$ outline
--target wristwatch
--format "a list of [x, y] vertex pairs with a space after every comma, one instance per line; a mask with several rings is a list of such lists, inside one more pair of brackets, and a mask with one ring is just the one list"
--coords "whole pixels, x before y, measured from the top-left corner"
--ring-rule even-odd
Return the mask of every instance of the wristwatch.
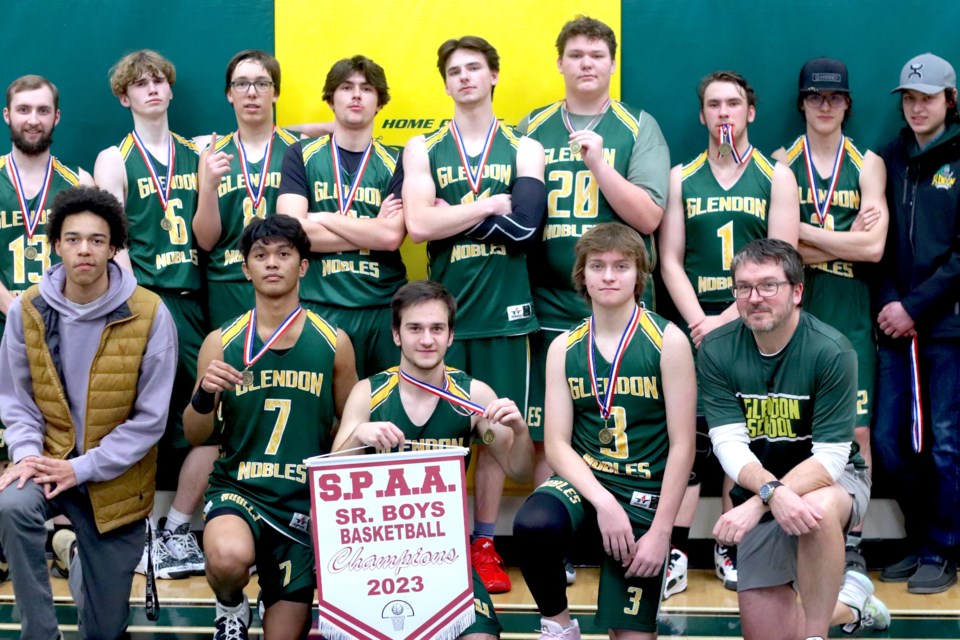
[[775, 480], [761, 485], [759, 492], [759, 496], [763, 504], [767, 505], [774, 494], [774, 490], [778, 487], [783, 486], [782, 482]]

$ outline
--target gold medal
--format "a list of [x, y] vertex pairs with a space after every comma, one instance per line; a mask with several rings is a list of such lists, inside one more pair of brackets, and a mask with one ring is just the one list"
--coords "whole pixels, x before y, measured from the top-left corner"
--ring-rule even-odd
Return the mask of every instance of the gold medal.
[[598, 436], [599, 441], [603, 444], [606, 445], [610, 444], [613, 440], [613, 434], [606, 426], [599, 431]]
[[31, 260], [36, 259], [38, 255], [38, 252], [36, 248], [32, 246], [27, 246], [24, 252], [26, 259]]
[[732, 145], [728, 142], [724, 141], [719, 144], [718, 152], [722, 156], [726, 156], [732, 154]]
[[171, 221], [165, 217], [161, 219], [160, 224], [161, 228], [165, 231], [168, 231], [172, 229], [173, 225]]
[[573, 154], [577, 154], [582, 150], [582, 145], [579, 141], [575, 140], [571, 140], [569, 143], [569, 148]]
[[252, 386], [254, 381], [254, 376], [253, 372], [248, 369], [241, 372], [242, 383], [241, 384], [245, 387]]
[[491, 429], [487, 429], [482, 435], [482, 440], [484, 444], [489, 445], [493, 444], [496, 438], [495, 432]]

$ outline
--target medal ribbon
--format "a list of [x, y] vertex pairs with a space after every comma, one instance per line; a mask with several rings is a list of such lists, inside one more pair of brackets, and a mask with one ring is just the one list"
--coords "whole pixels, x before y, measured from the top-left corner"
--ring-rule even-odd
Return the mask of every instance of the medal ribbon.
[[331, 150], [334, 169], [335, 185], [340, 215], [347, 215], [354, 199], [369, 161], [372, 150], [372, 140], [367, 146], [362, 156], [353, 180], [346, 193], [344, 189], [342, 170], [342, 163], [340, 159], [340, 154], [335, 135], [331, 135]]
[[257, 192], [255, 195], [251, 188], [251, 174], [245, 150], [238, 131], [236, 137], [238, 143], [237, 145], [241, 163], [241, 167], [247, 192], [250, 199], [253, 204], [253, 211], [255, 215], [265, 194], [265, 187], [268, 180], [269, 164], [272, 151], [272, 146], [275, 130], [275, 126], [265, 148], [262, 162]]
[[169, 142], [165, 188], [162, 189], [159, 180], [159, 175], [145, 146], [142, 142], [135, 129], [132, 133], [135, 145], [140, 153], [149, 173], [151, 180], [154, 184], [156, 192], [161, 204], [163, 211], [166, 212], [168, 202], [170, 197], [170, 193], [174, 171], [174, 157], [175, 159], [173, 136], [169, 135]]
[[922, 394], [920, 382], [919, 353], [918, 338], [914, 335], [910, 348], [910, 365], [912, 400], [912, 423], [911, 436], [913, 449], [917, 453], [922, 452], [923, 442], [923, 417]]
[[39, 224], [52, 181], [52, 170], [53, 156], [49, 156], [46, 170], [42, 185], [35, 199], [36, 209], [32, 214], [24, 190], [17, 165], [11, 152], [7, 157], [9, 161], [14, 180], [13, 181], [17, 199], [23, 215], [23, 222], [28, 238], [32, 238]]
[[820, 201], [816, 178], [817, 174], [813, 162], [812, 154], [807, 135], [803, 137], [803, 150], [807, 175], [818, 224], [823, 226], [832, 204], [832, 198], [838, 183], [846, 137], [842, 135], [829, 180], [829, 187], [824, 200]]
[[402, 379], [419, 388], [435, 395], [445, 400], [454, 405], [462, 408], [469, 412], [482, 416], [485, 411], [484, 407], [459, 397], [448, 391], [449, 381], [445, 373], [444, 378], [444, 384], [443, 388], [439, 388], [411, 376], [400, 368], [399, 372]]
[[449, 125], [458, 151], [460, 156], [462, 165], [465, 169], [470, 188], [475, 195], [479, 194], [481, 185], [483, 170], [492, 147], [493, 142], [498, 126], [498, 120], [494, 118], [488, 131], [480, 156], [477, 167], [476, 172], [472, 171], [469, 161], [469, 157], [464, 143], [455, 120], [451, 120]]
[[244, 343], [244, 348], [243, 357], [244, 365], [248, 368], [257, 362], [294, 322], [302, 311], [302, 306], [298, 305], [277, 328], [274, 332], [257, 353], [253, 354], [254, 337], [256, 333], [257, 315], [256, 308], [252, 309], [250, 323], [248, 324]]
[[[606, 112], [610, 104], [610, 98], [608, 97], [602, 106], [600, 110], [582, 130], [590, 131], [595, 127], [599, 120]], [[562, 119], [564, 124], [571, 135], [577, 131], [573, 126], [569, 117], [569, 113], [564, 104], [561, 109]]]
[[[742, 164], [749, 160], [752, 155], [753, 149], [753, 144], [749, 145], [742, 155], [738, 151], [734, 139], [734, 125], [730, 124], [723, 124], [718, 126], [718, 137], [721, 145], [725, 141], [731, 146], [731, 153], [734, 159], [737, 164]], [[723, 156], [718, 152], [718, 159]]]
[[616, 389], [616, 381], [623, 356], [627, 346], [632, 338], [639, 324], [642, 312], [639, 306], [635, 306], [630, 319], [625, 327], [610, 366], [607, 389], [605, 394], [600, 393], [600, 380], [597, 374], [595, 353], [596, 348], [595, 339], [594, 316], [591, 315], [588, 327], [589, 346], [588, 351], [588, 365], [591, 376], [591, 385], [595, 399], [600, 409], [601, 417], [606, 421], [611, 413]]

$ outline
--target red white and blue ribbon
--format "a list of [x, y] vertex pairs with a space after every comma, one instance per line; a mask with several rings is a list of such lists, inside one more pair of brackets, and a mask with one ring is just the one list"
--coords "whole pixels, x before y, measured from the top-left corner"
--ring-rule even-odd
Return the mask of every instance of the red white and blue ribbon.
[[12, 153], [8, 157], [13, 177], [13, 182], [17, 199], [23, 215], [23, 222], [28, 238], [32, 238], [40, 222], [52, 181], [52, 174], [53, 156], [49, 156], [46, 170], [42, 185], [35, 199], [36, 207], [32, 213], [26, 197], [19, 171]]
[[448, 391], [449, 385], [449, 380], [445, 373], [444, 378], [444, 384], [443, 388], [439, 388], [426, 382], [413, 377], [408, 374], [399, 368], [400, 377], [416, 387], [429, 392], [470, 413], [479, 415], [483, 415], [485, 411], [484, 407], [458, 396]]
[[910, 365], [912, 400], [912, 426], [911, 433], [912, 445], [915, 452], [920, 453], [923, 447], [923, 410], [922, 393], [920, 379], [919, 354], [918, 337], [914, 335], [910, 348]]
[[484, 168], [493, 145], [493, 141], [498, 127], [498, 120], [494, 118], [487, 133], [475, 172], [472, 170], [466, 148], [455, 120], [451, 120], [449, 126], [451, 131], [465, 171], [472, 192], [476, 195], [480, 192]]
[[[718, 136], [721, 144], [725, 141], [729, 143], [731, 149], [731, 153], [735, 161], [738, 165], [747, 162], [752, 155], [753, 149], [753, 144], [748, 146], [742, 155], [738, 152], [734, 138], [734, 132], [735, 128], [733, 124], [726, 123], [718, 126]], [[718, 153], [718, 159], [722, 155]]]
[[814, 205], [818, 225], [823, 226], [832, 204], [833, 195], [838, 183], [845, 144], [845, 136], [841, 135], [840, 143], [829, 179], [828, 178], [829, 188], [821, 202], [817, 185], [817, 175], [807, 134], [803, 136], [803, 151], [808, 181], [811, 191], [811, 199]]
[[372, 140], [364, 151], [352, 182], [346, 190], [343, 180], [343, 164], [340, 158], [340, 152], [335, 135], [331, 135], [331, 150], [334, 169], [335, 187], [340, 215], [347, 215], [360, 185], [362, 177], [368, 164], [372, 151]]
[[257, 317], [256, 307], [251, 311], [251, 319], [247, 327], [244, 343], [243, 361], [245, 366], [249, 368], [261, 358], [270, 348], [295, 321], [302, 311], [302, 306], [298, 305], [277, 328], [274, 332], [264, 343], [260, 350], [255, 355], [253, 351], [254, 337], [256, 333]]
[[149, 153], [135, 129], [132, 133], [134, 142], [147, 168], [164, 212], [166, 212], [170, 196], [173, 174], [174, 176], [174, 163], [175, 157], [174, 144], [172, 135], [168, 134], [169, 138], [168, 156], [166, 166], [167, 169], [164, 188], [161, 188], [161, 184], [159, 179], [159, 175]]
[[[589, 122], [582, 130], [589, 131], [595, 127], [599, 120], [606, 112], [610, 104], [610, 98], [608, 97], [602, 106], [600, 110]], [[573, 126], [569, 117], [569, 113], [565, 105], [561, 108], [562, 120], [567, 130], [572, 134], [577, 131]]]
[[610, 367], [605, 393], [600, 392], [600, 380], [596, 367], [596, 359], [594, 353], [597, 348], [595, 342], [594, 316], [591, 315], [588, 327], [589, 346], [588, 351], [588, 365], [591, 377], [591, 387], [602, 417], [606, 421], [611, 413], [616, 390], [616, 382], [623, 356], [639, 324], [643, 312], [639, 306], [635, 306], [631, 317], [623, 331], [612, 361]]
[[244, 181], [247, 192], [253, 206], [252, 209], [256, 214], [263, 199], [267, 182], [269, 182], [269, 168], [275, 129], [275, 126], [265, 148], [263, 157], [258, 185], [256, 195], [251, 188], [251, 174], [246, 152], [238, 131], [236, 135], [237, 144]]

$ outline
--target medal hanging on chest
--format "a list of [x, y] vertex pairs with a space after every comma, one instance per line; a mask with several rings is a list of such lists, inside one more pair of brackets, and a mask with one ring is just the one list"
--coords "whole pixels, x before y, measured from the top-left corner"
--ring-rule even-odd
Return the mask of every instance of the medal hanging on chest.
[[247, 328], [244, 342], [243, 361], [246, 368], [241, 372], [242, 386], [249, 387], [254, 383], [254, 374], [250, 369], [290, 327], [296, 320], [302, 311], [302, 306], [298, 305], [277, 328], [273, 333], [264, 343], [255, 355], [253, 346], [257, 323], [257, 313], [255, 307], [251, 312], [251, 316]]
[[343, 163], [340, 156], [340, 150], [333, 134], [330, 141], [335, 183], [335, 188], [339, 211], [340, 215], [348, 215], [366, 169], [372, 152], [372, 140], [366, 147], [352, 181], [349, 186], [345, 185], [343, 177]]
[[[600, 119], [606, 112], [610, 104], [610, 98], [607, 98], [601, 107], [600, 111], [596, 114], [582, 130], [591, 132], [598, 123]], [[569, 114], [564, 105], [561, 109], [562, 120], [566, 129], [571, 135], [577, 131], [574, 127], [570, 119]], [[576, 140], [569, 141], [569, 148], [574, 155], [579, 154], [582, 148], [582, 144]]]
[[252, 204], [252, 210], [254, 215], [258, 215], [259, 209], [264, 197], [266, 185], [269, 180], [269, 174], [270, 160], [272, 153], [272, 147], [275, 130], [275, 126], [269, 138], [263, 154], [260, 174], [256, 194], [252, 188], [252, 174], [246, 152], [238, 131], [236, 135], [238, 154], [240, 157], [241, 168], [244, 179], [244, 184], [249, 198]]
[[498, 126], [498, 120], [494, 118], [487, 133], [475, 172], [471, 167], [466, 147], [455, 120], [450, 121], [449, 126], [464, 169], [470, 188], [474, 195], [479, 195], [485, 166], [491, 150]]
[[[17, 165], [12, 152], [7, 157], [13, 178], [13, 183], [18, 203], [22, 213], [25, 232], [28, 240], [32, 239], [43, 215], [52, 180], [53, 155], [49, 156], [43, 181], [40, 189], [34, 200], [36, 205], [32, 210], [26, 197], [25, 192]], [[31, 260], [38, 258], [38, 250], [33, 245], [27, 245], [24, 251], [24, 258]]]
[[808, 137], [804, 134], [803, 143], [803, 150], [805, 165], [810, 191], [810, 198], [815, 210], [816, 221], [819, 226], [823, 227], [827, 219], [839, 178], [846, 138], [842, 135], [832, 169], [831, 174], [828, 179], [828, 189], [821, 201], [820, 196], [820, 191], [818, 187], [817, 173], [814, 165]]
[[623, 356], [639, 324], [643, 311], [639, 306], [635, 306], [632, 314], [621, 336], [608, 372], [606, 388], [601, 392], [601, 378], [598, 374], [595, 354], [598, 350], [596, 343], [595, 322], [592, 315], [588, 325], [588, 350], [587, 355], [592, 391], [604, 423], [597, 436], [601, 444], [606, 445], [610, 444], [614, 438], [614, 433], [608, 426], [608, 421], [613, 409], [613, 403], [616, 391], [616, 383]]
[[[399, 369], [399, 374], [401, 378], [416, 387], [438, 396], [453, 405], [455, 411], [463, 415], [475, 414], [481, 416], [485, 413], [485, 409], [479, 405], [456, 395], [449, 391], [449, 379], [445, 373], [444, 378], [444, 387], [440, 388], [418, 379]], [[492, 429], [487, 429], [481, 437], [484, 444], [489, 445], [495, 441], [496, 435]]]
[[175, 154], [174, 144], [172, 135], [168, 134], [169, 140], [165, 182], [162, 189], [159, 175], [151, 157], [135, 129], [132, 133], [134, 143], [139, 152], [146, 167], [160, 203], [164, 216], [160, 221], [161, 228], [165, 231], [170, 231], [173, 227], [173, 222], [168, 216], [168, 207], [174, 174]]

